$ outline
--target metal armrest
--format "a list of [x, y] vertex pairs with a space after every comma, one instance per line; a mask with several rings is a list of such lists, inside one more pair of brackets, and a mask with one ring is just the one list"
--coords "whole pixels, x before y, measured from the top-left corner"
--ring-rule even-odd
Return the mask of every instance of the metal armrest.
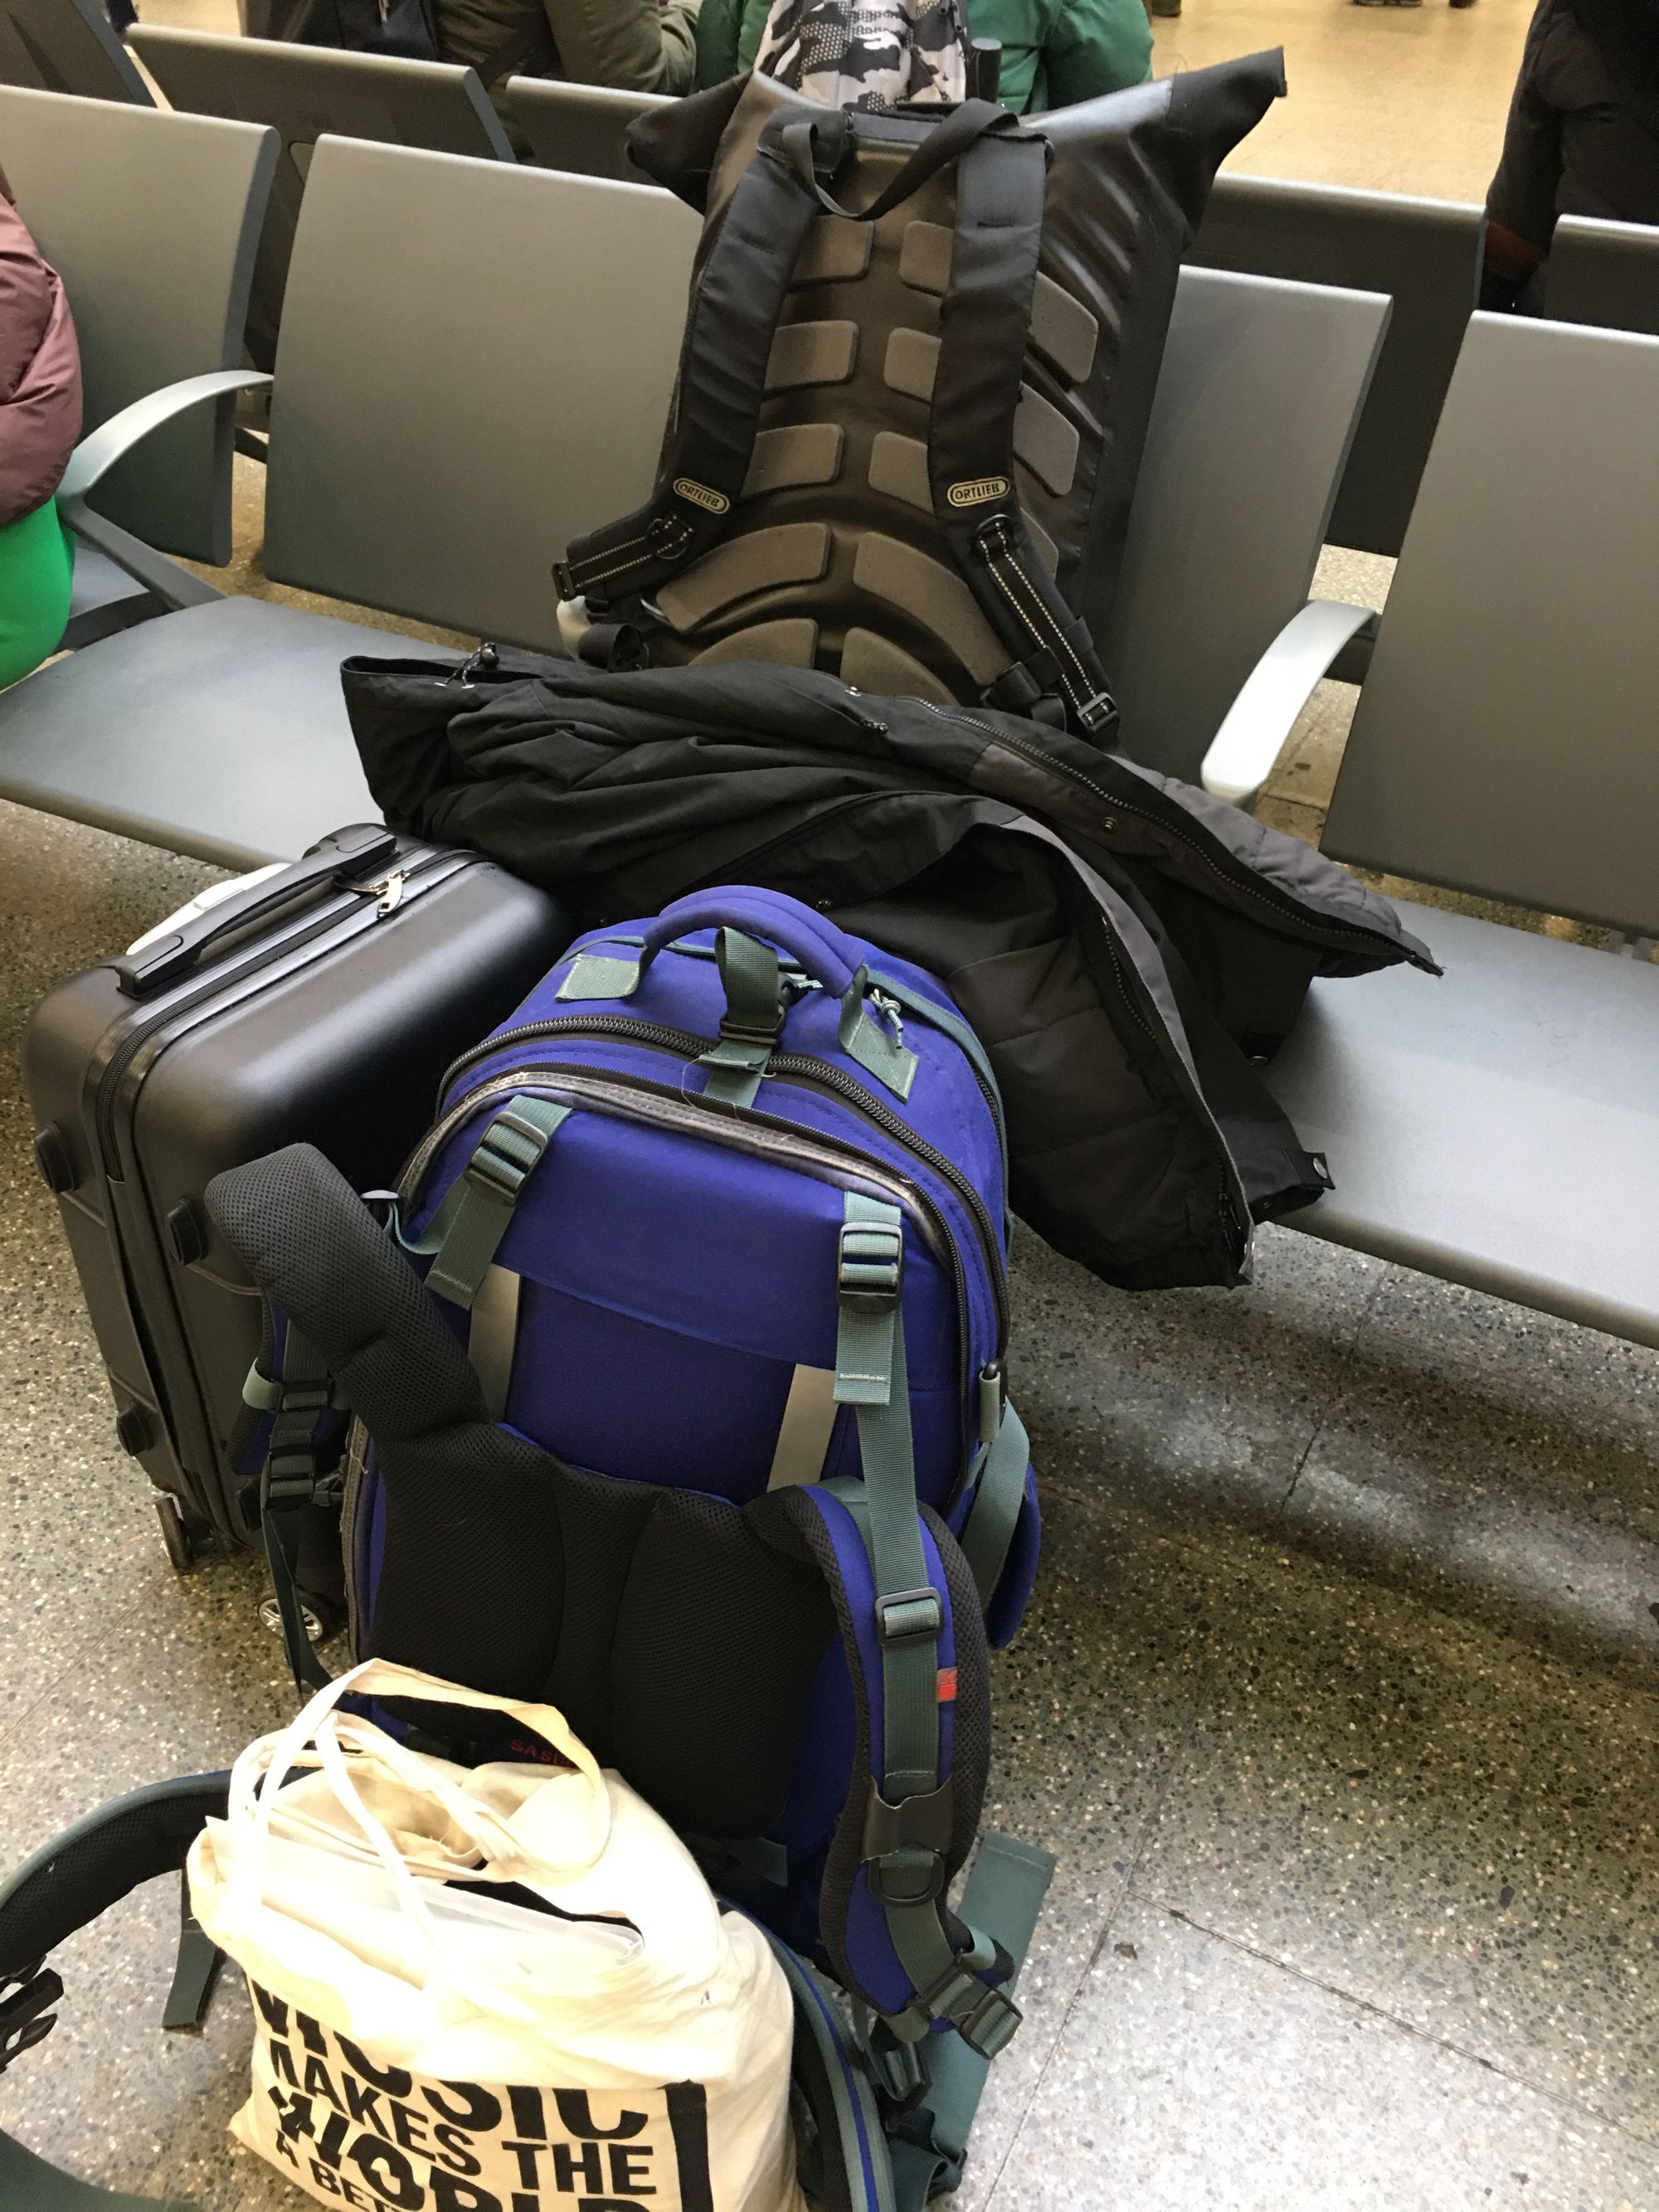
[[223, 370], [183, 380], [132, 403], [83, 439], [72, 454], [58, 491], [58, 513], [63, 522], [173, 609], [209, 603], [224, 596], [217, 589], [91, 509], [86, 501], [112, 469], [154, 431], [194, 406], [272, 382], [269, 374], [248, 370]]
[[1273, 640], [1241, 689], [1206, 754], [1200, 774], [1205, 790], [1237, 805], [1245, 805], [1255, 796], [1271, 772], [1287, 737], [1316, 686], [1352, 638], [1378, 619], [1370, 610], [1342, 603], [1312, 601], [1304, 606]]

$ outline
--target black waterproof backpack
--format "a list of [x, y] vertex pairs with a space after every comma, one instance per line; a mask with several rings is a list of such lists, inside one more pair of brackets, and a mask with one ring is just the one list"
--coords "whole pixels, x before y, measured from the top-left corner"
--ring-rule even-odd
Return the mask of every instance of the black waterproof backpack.
[[1109, 612], [1180, 264], [1220, 161], [1284, 88], [1276, 52], [1142, 86], [1022, 123], [990, 101], [859, 114], [824, 108], [761, 75], [711, 89], [634, 125], [629, 143], [636, 164], [706, 215], [680, 366], [655, 491], [637, 512], [575, 540], [556, 573], [570, 640], [602, 665], [744, 660], [823, 668], [865, 691], [1034, 712], [1104, 742], [1116, 713], [1091, 634]]

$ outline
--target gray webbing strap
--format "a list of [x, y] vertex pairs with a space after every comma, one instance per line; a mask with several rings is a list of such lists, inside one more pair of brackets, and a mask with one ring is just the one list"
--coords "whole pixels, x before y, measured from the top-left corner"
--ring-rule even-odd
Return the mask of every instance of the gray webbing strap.
[[947, 2020], [988, 2057], [1007, 2040], [1019, 2020], [1016, 2008], [978, 1977], [994, 1955], [990, 1947], [958, 1955], [941, 1917], [945, 1866], [954, 1826], [952, 1784], [939, 1778], [939, 1640], [944, 1624], [944, 1603], [928, 1578], [917, 1504], [902, 1308], [904, 1222], [897, 1206], [851, 1191], [846, 1194], [839, 1255], [836, 1398], [856, 1408], [863, 1480], [852, 1498], [836, 1484], [860, 1527], [871, 1558], [882, 1668], [884, 1715], [881, 1781], [872, 1784], [862, 1844], [872, 1893], [882, 1905], [893, 1948], [917, 1996], [913, 2004], [887, 2024], [903, 2041], [919, 2040], [937, 2020]]
[[571, 1109], [547, 1100], [519, 1094], [495, 1115], [422, 1237], [405, 1240], [406, 1249], [434, 1254], [426, 1287], [451, 1303], [469, 1310], [495, 1258], [526, 1182]]
[[878, 1634], [882, 1647], [884, 1716], [882, 1794], [889, 1802], [935, 1790], [938, 1785], [937, 1644], [943, 1621], [943, 1606], [928, 1577], [917, 1513], [908, 1383], [901, 1310], [904, 1228], [898, 1207], [848, 1192], [839, 1242], [836, 1399], [855, 1407], [868, 1514]]
[[783, 1002], [779, 957], [772, 945], [730, 926], [718, 929], [715, 957], [727, 1004], [715, 1044], [699, 1057], [698, 1064], [708, 1071], [703, 1096], [743, 1109], [751, 1105], [778, 1040], [783, 1018]]
[[[921, 2212], [931, 2197], [941, 2188], [954, 2188], [959, 2181], [975, 2116], [988, 2071], [989, 2060], [961, 2036], [931, 2038], [927, 2047], [927, 2087], [919, 2106], [903, 2118], [891, 2148], [896, 2212]], [[982, 1837], [961, 1902], [962, 1914], [975, 1926], [987, 1928], [1012, 1960], [1016, 1972], [1007, 1985], [1012, 1990], [1026, 1956], [1055, 1863], [1050, 1853], [994, 1832]]]
[[1012, 1406], [1004, 1401], [997, 1434], [983, 1452], [971, 1505], [958, 1541], [971, 1570], [982, 1607], [988, 1607], [999, 1583], [1024, 1499], [1030, 1449], [1028, 1434]]
[[315, 1431], [319, 1417], [334, 1404], [332, 1379], [319, 1352], [289, 1322], [276, 1371], [271, 1377], [251, 1376], [257, 1404], [270, 1393], [257, 1387], [260, 1382], [276, 1386], [276, 1396], [260, 1488], [260, 1521], [287, 1657], [298, 1688], [320, 1689], [331, 1679], [317, 1657], [307, 1632], [296, 1583], [301, 1513], [324, 1499], [329, 1481], [320, 1472]]

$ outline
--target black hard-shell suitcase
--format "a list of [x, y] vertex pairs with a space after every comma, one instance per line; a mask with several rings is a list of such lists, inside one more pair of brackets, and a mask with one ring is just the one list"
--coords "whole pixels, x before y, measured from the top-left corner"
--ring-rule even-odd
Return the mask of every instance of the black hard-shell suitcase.
[[[53, 990], [33, 1012], [23, 1039], [23, 1080], [37, 1122], [36, 1159], [59, 1205], [115, 1402], [117, 1437], [149, 1474], [170, 1556], [182, 1568], [204, 1542], [238, 1543], [251, 1536], [231, 1445], [243, 1413], [242, 1386], [261, 1343], [258, 1293], [213, 1228], [200, 1196], [215, 1175], [298, 1139], [314, 1143], [360, 1190], [388, 1186], [427, 1124], [447, 1063], [507, 1014], [568, 942], [572, 928], [554, 901], [475, 854], [401, 839], [379, 826], [342, 829], [282, 873], [252, 884], [136, 951], [91, 969]], [[307, 1584], [327, 1614], [325, 1560]]]

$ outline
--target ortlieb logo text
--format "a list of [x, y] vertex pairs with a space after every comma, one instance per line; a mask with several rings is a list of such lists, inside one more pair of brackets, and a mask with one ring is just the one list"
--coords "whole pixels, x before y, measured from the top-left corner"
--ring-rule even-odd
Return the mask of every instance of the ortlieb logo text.
[[731, 501], [726, 495], [689, 477], [683, 477], [675, 480], [672, 488], [677, 495], [714, 514], [723, 514], [729, 510]]
[[954, 507], [963, 508], [1006, 497], [1011, 489], [1009, 480], [1003, 476], [990, 476], [956, 483], [948, 488], [947, 499]]

